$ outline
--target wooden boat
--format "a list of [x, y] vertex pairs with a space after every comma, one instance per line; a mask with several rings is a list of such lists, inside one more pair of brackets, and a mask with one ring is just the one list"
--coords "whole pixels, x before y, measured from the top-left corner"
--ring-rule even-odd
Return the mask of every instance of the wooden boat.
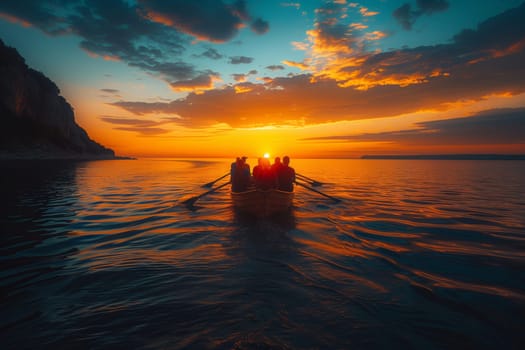
[[272, 216], [276, 214], [285, 213], [289, 211], [292, 205], [294, 193], [275, 189], [266, 190], [254, 189], [250, 189], [243, 192], [231, 192], [231, 196], [233, 205], [236, 210], [242, 213], [253, 215], [260, 218]]

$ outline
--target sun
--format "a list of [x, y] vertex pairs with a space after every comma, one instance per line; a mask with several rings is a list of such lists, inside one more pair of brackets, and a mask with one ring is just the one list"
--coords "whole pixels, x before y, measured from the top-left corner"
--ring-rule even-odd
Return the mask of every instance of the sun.
[[270, 157], [270, 154], [268, 153], [264, 153], [263, 157], [267, 159], [271, 158]]

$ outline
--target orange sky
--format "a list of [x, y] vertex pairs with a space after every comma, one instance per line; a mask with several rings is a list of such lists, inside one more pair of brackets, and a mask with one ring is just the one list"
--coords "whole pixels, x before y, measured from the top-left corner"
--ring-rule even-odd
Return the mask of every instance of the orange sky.
[[141, 157], [234, 157], [242, 154], [255, 158], [265, 153], [298, 157], [358, 157], [366, 154], [525, 153], [525, 29], [521, 21], [525, 16], [525, 3], [519, 0], [481, 2], [474, 7], [470, 1], [431, 1], [405, 5], [385, 2], [365, 6], [358, 2], [321, 0], [284, 3], [280, 1], [197, 2], [170, 6], [164, 1], [93, 3], [88, 12], [78, 12], [75, 1], [65, 4], [44, 0], [37, 6], [12, 6], [6, 3], [0, 4], [0, 38], [20, 52], [29, 66], [41, 71], [58, 85], [62, 94], [74, 108], [76, 120], [94, 140], [115, 150], [118, 155]]

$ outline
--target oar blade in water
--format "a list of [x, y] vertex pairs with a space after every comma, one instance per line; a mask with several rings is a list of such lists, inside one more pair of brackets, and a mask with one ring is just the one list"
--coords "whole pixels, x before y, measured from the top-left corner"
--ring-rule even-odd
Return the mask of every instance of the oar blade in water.
[[222, 188], [230, 184], [230, 182], [227, 182], [203, 193], [189, 198], [189, 199], [184, 200], [182, 203], [188, 207], [190, 209], [195, 209], [195, 205], [194, 204], [201, 198]]

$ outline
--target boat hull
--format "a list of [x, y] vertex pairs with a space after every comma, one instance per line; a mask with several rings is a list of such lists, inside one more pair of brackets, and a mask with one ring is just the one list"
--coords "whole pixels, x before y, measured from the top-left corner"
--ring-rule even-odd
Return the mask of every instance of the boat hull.
[[289, 211], [292, 205], [294, 192], [281, 191], [273, 189], [265, 191], [254, 189], [242, 192], [231, 192], [232, 203], [235, 209], [240, 212], [256, 216], [257, 217], [267, 217], [282, 213], [285, 213]]

